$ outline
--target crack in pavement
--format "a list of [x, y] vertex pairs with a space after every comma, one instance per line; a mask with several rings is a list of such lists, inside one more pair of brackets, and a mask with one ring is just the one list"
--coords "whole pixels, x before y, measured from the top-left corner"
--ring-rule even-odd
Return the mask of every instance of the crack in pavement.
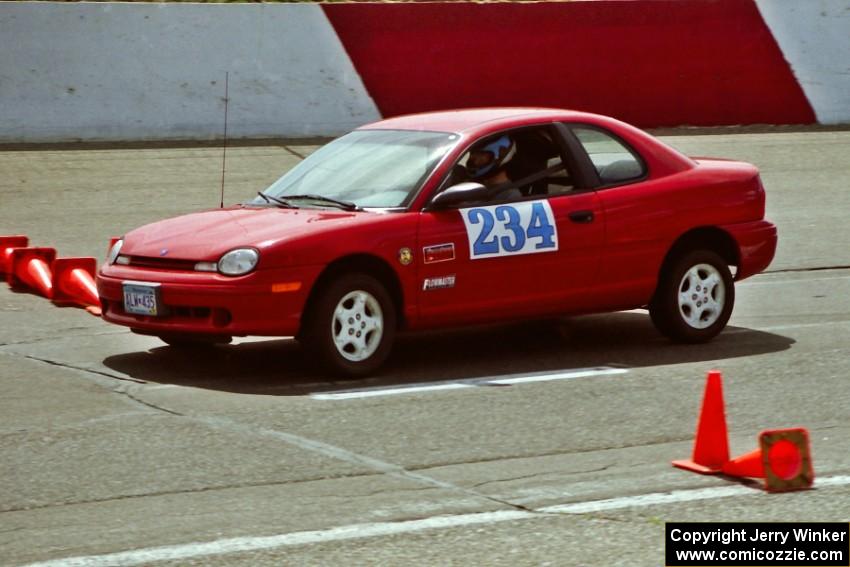
[[61, 431], [67, 431], [83, 429], [93, 424], [101, 423], [125, 418], [135, 416], [151, 416], [150, 412], [144, 411], [134, 411], [130, 412], [105, 415], [80, 421], [71, 422], [60, 425], [39, 426], [16, 429], [0, 429], [0, 437], [24, 434], [34, 434], [53, 433]]
[[[383, 474], [416, 482], [421, 484], [448, 490], [485, 500], [522, 511], [536, 513], [531, 509], [519, 504], [486, 495], [475, 491], [414, 472], [396, 464], [379, 460], [319, 441], [280, 431], [254, 427], [224, 418], [211, 416], [205, 417], [190, 416], [144, 400], [130, 392], [127, 387], [114, 387], [109, 389], [139, 405], [196, 423], [200, 423], [216, 429], [222, 429], [247, 435], [273, 438], [303, 449], [352, 464], [366, 467]], [[147, 384], [147, 382], [134, 379], [115, 376], [108, 373], [47, 359], [43, 359], [29, 355], [21, 355], [28, 359], [93, 375], [128, 382]], [[97, 383], [107, 388], [99, 379]]]
[[693, 434], [686, 437], [678, 438], [668, 438], [660, 440], [637, 444], [613, 445], [609, 446], [572, 449], [568, 451], [558, 450], [528, 454], [508, 455], [462, 461], [442, 462], [419, 466], [407, 467], [413, 471], [422, 471], [459, 465], [482, 464], [496, 462], [558, 456], [573, 455], [636, 448], [654, 447], [674, 443], [689, 443], [693, 441]]
[[[138, 394], [128, 391], [133, 385], [125, 383], [147, 384], [146, 381], [126, 378], [95, 370], [23, 354], [28, 359], [69, 369], [102, 378], [124, 382], [123, 386], [108, 388], [113, 392], [149, 409], [213, 428], [255, 437], [271, 438], [333, 459], [368, 468], [376, 473], [415, 482], [421, 486], [446, 490], [511, 508], [518, 511], [542, 516], [551, 515], [555, 512], [537, 510], [518, 503], [479, 492], [475, 488], [494, 482], [505, 482], [513, 479], [488, 481], [468, 488], [422, 474], [415, 471], [433, 469], [442, 466], [451, 466], [509, 460], [513, 458], [525, 458], [547, 456], [538, 454], [513, 457], [503, 457], [475, 461], [446, 463], [442, 465], [431, 465], [419, 468], [412, 467], [406, 468], [397, 464], [380, 460], [320, 441], [277, 430], [254, 426], [218, 416], [191, 416], [147, 401]], [[206, 487], [195, 490], [122, 496], [93, 501], [100, 502], [169, 494], [196, 493], [255, 486], [270, 486], [292, 484], [292, 482], [274, 482], [218, 487]], [[573, 454], [577, 452], [594, 452], [627, 448], [631, 445], [589, 449], [585, 451], [553, 452], [552, 455]], [[610, 468], [613, 463], [603, 467], [571, 474], [598, 472]], [[650, 446], [667, 443], [672, 440], [666, 440], [659, 442], [647, 443], [639, 446]], [[46, 508], [72, 504], [63, 503], [43, 506]], [[687, 437], [674, 442], [690, 441], [691, 437]], [[96, 380], [101, 386], [108, 387], [102, 380]], [[352, 476], [368, 477], [372, 475], [362, 474]], [[522, 478], [527, 478], [539, 475], [530, 475]]]
[[143, 406], [171, 415], [180, 417], [184, 417], [186, 415], [146, 401], [130, 393], [128, 389], [122, 388], [113, 390], [114, 392], [125, 396], [131, 400]]
[[[94, 380], [95, 383], [111, 392], [123, 397], [130, 401], [136, 406], [140, 406], [164, 413], [176, 416], [183, 417], [183, 415], [178, 412], [147, 402], [130, 392], [127, 385], [120, 385], [123, 383], [148, 384], [148, 382], [128, 377], [114, 375], [110, 373], [88, 368], [78, 366], [49, 359], [40, 358], [30, 355], [23, 355], [15, 353], [10, 353], [16, 356], [22, 356], [27, 359], [62, 368], [65, 368], [88, 375], [93, 375], [89, 378]], [[104, 383], [103, 377], [119, 382], [119, 384], [112, 384]]]
[[[0, 514], [35, 511], [56, 508], [86, 505], [137, 499], [197, 494], [202, 493], [255, 488], [292, 486], [320, 482], [329, 482], [341, 480], [367, 479], [384, 475], [380, 470], [370, 473], [327, 475], [288, 480], [253, 482], [213, 486], [176, 490], [168, 490], [138, 494], [124, 494], [101, 498], [60, 502], [30, 506], [0, 509]], [[349, 500], [353, 498], [367, 498], [381, 494], [386, 494], [432, 490], [438, 487], [424, 485], [416, 487], [401, 487], [390, 489], [383, 489], [357, 494], [328, 495], [322, 494], [313, 497], [317, 499], [328, 499], [332, 498]]]
[[467, 495], [526, 512], [537, 513], [533, 510], [523, 505], [483, 494], [454, 484], [414, 472], [399, 465], [349, 451], [345, 449], [319, 441], [272, 429], [256, 428], [224, 418], [210, 417], [195, 417], [190, 419], [210, 426], [214, 428], [272, 438], [338, 460], [366, 467], [389, 476], [413, 481], [418, 483]]
[[[15, 346], [29, 345], [56, 340], [60, 340], [66, 338], [71, 338], [88, 337], [130, 334], [129, 332], [122, 330], [116, 331], [108, 331], [93, 333], [89, 333], [75, 334], [71, 337], [63, 335], [52, 336], [35, 338], [23, 341], [0, 343], [0, 347]], [[71, 327], [73, 328], [61, 329], [62, 332], [80, 329], [88, 329], [88, 327]]]
[[[124, 494], [101, 498], [61, 502], [4, 509], [0, 509], [0, 514], [34, 511], [41, 510], [74, 506], [80, 506], [139, 499], [196, 494], [211, 492], [280, 486], [285, 486], [316, 482], [375, 477], [382, 474], [377, 472], [370, 474], [359, 474], [315, 477], [304, 479], [277, 481], [269, 481], [212, 486], [189, 489], [175, 490], [168, 490], [138, 494]], [[413, 489], [399, 489], [399, 491], [405, 491]], [[357, 496], [372, 496], [370, 494]]]
[[823, 266], [800, 268], [787, 268], [772, 270], [766, 270], [760, 273], [765, 274], [788, 273], [799, 273], [823, 271], [834, 270], [850, 270], [850, 265], [837, 265], [833, 266]]
[[104, 377], [125, 382], [131, 382], [139, 384], [146, 384], [149, 382], [146, 381], [126, 376], [122, 376], [98, 370], [74, 365], [67, 363], [56, 361], [51, 359], [47, 359], [25, 354], [11, 353], [12, 355], [22, 356], [27, 359], [77, 371], [93, 374]]
[[[415, 471], [437, 468], [441, 466], [451, 466], [509, 460], [515, 458], [528, 458], [532, 456], [504, 457], [476, 461], [448, 463], [441, 465], [431, 465], [419, 468], [406, 468], [399, 465], [356, 453], [330, 444], [281, 431], [255, 427], [225, 418], [212, 416], [201, 417], [184, 414], [144, 400], [128, 391], [129, 385], [124, 387], [113, 387], [111, 391], [147, 408], [214, 428], [254, 436], [272, 438], [303, 449], [337, 460], [369, 468], [377, 473], [415, 482], [421, 485], [447, 490], [508, 507], [520, 511], [543, 516], [550, 513], [539, 511], [518, 503], [481, 493], [471, 488], [467, 488], [422, 474]], [[145, 384], [148, 382], [133, 380], [126, 380], [103, 372], [25, 355], [29, 359], [111, 379]], [[600, 449], [590, 449], [581, 452], [592, 452], [603, 450], [620, 449], [625, 447], [607, 447]], [[560, 451], [551, 453], [553, 455], [568, 454]], [[659, 443], [648, 443], [653, 446]], [[538, 457], [548, 455], [532, 455]]]
[[489, 484], [509, 482], [543, 476], [553, 475], [566, 476], [570, 476], [580, 474], [586, 474], [605, 471], [616, 465], [612, 463], [601, 467], [591, 469], [576, 471], [556, 471], [536, 473], [511, 478], [490, 480], [479, 483], [473, 485], [472, 488], [478, 488]]

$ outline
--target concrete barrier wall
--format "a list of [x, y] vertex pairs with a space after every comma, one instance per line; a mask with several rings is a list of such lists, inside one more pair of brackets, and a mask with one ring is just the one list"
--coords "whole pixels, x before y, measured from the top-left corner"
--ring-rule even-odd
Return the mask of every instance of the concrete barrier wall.
[[223, 123], [224, 73], [230, 72], [229, 135], [237, 138], [333, 135], [384, 116], [446, 108], [494, 105], [536, 105], [574, 108], [612, 115], [644, 127], [687, 125], [850, 123], [850, 0], [656, 0], [649, 2], [598, 0], [530, 3], [264, 4], [0, 3], [0, 141], [209, 139], [221, 137]]
[[229, 134], [235, 137], [334, 135], [379, 117], [378, 112], [319, 5], [220, 4], [40, 3], [0, 3], [0, 140], [9, 141], [165, 139], [186, 138], [207, 139], [222, 136], [225, 71], [229, 71]]
[[825, 124], [850, 123], [850, 0], [822, 0], [802, 2], [798, 0], [757, 0], [759, 9], [814, 109], [818, 122]]

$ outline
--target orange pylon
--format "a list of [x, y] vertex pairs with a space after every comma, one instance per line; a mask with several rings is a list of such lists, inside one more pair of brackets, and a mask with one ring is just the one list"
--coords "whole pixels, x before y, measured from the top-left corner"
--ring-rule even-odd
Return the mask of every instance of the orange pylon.
[[722, 376], [719, 371], [713, 370], [708, 373], [705, 387], [702, 405], [698, 422], [695, 441], [692, 455], [692, 459], [671, 461], [674, 466], [702, 474], [715, 474], [720, 472], [725, 463], [729, 461], [728, 436], [722, 390]]
[[54, 260], [52, 267], [53, 271], [53, 295], [52, 300], [57, 303], [72, 303], [86, 307], [88, 311], [100, 316], [100, 303], [94, 279], [97, 263], [96, 259], [92, 257], [83, 257], [81, 258], [61, 258]]
[[723, 465], [722, 472], [727, 475], [738, 477], [765, 478], [765, 490], [772, 492], [782, 492], [810, 488], [814, 481], [814, 474], [807, 430], [802, 428], [763, 431], [759, 436], [759, 448], [729, 461]]
[[53, 288], [51, 270], [51, 265], [56, 255], [56, 250], [52, 248], [43, 248], [30, 247], [26, 248], [13, 248], [9, 256], [8, 270], [6, 274], [7, 282], [12, 288], [21, 288], [26, 287], [34, 290], [47, 298], [51, 298], [53, 294]]
[[12, 271], [8, 269], [11, 253], [14, 248], [20, 248], [28, 246], [28, 237], [21, 235], [14, 236], [0, 236], [0, 275]]

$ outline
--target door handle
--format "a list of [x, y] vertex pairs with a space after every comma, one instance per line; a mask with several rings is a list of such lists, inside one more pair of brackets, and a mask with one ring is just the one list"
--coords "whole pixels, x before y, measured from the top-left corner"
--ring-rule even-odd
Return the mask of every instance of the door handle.
[[593, 222], [595, 217], [593, 211], [588, 210], [572, 211], [568, 216], [572, 222], [581, 224], [585, 224]]

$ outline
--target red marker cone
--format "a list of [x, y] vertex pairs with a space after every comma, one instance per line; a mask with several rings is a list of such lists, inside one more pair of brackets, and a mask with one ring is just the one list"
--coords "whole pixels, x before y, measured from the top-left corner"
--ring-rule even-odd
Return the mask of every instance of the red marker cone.
[[709, 371], [707, 378], [701, 410], [697, 426], [696, 437], [691, 460], [677, 460], [672, 462], [673, 466], [702, 474], [715, 474], [720, 472], [725, 463], [729, 461], [728, 438], [722, 389], [722, 377], [720, 371]]
[[9, 272], [9, 262], [12, 250], [15, 248], [20, 248], [28, 246], [28, 237], [20, 235], [16, 236], [0, 236], [0, 274], [4, 274]]
[[57, 303], [72, 303], [87, 307], [93, 307], [99, 311], [100, 303], [94, 279], [97, 263], [96, 259], [91, 257], [65, 258], [56, 259], [53, 263], [53, 301]]
[[763, 431], [759, 437], [759, 448], [729, 461], [723, 465], [722, 472], [728, 476], [742, 477], [765, 478], [765, 490], [772, 492], [783, 492], [810, 488], [814, 480], [814, 474], [807, 430], [802, 428]]
[[9, 257], [8, 271], [6, 275], [8, 284], [14, 288], [27, 287], [36, 291], [47, 298], [51, 298], [53, 294], [53, 288], [51, 270], [50, 266], [55, 258], [57, 251], [53, 248], [14, 248]]

